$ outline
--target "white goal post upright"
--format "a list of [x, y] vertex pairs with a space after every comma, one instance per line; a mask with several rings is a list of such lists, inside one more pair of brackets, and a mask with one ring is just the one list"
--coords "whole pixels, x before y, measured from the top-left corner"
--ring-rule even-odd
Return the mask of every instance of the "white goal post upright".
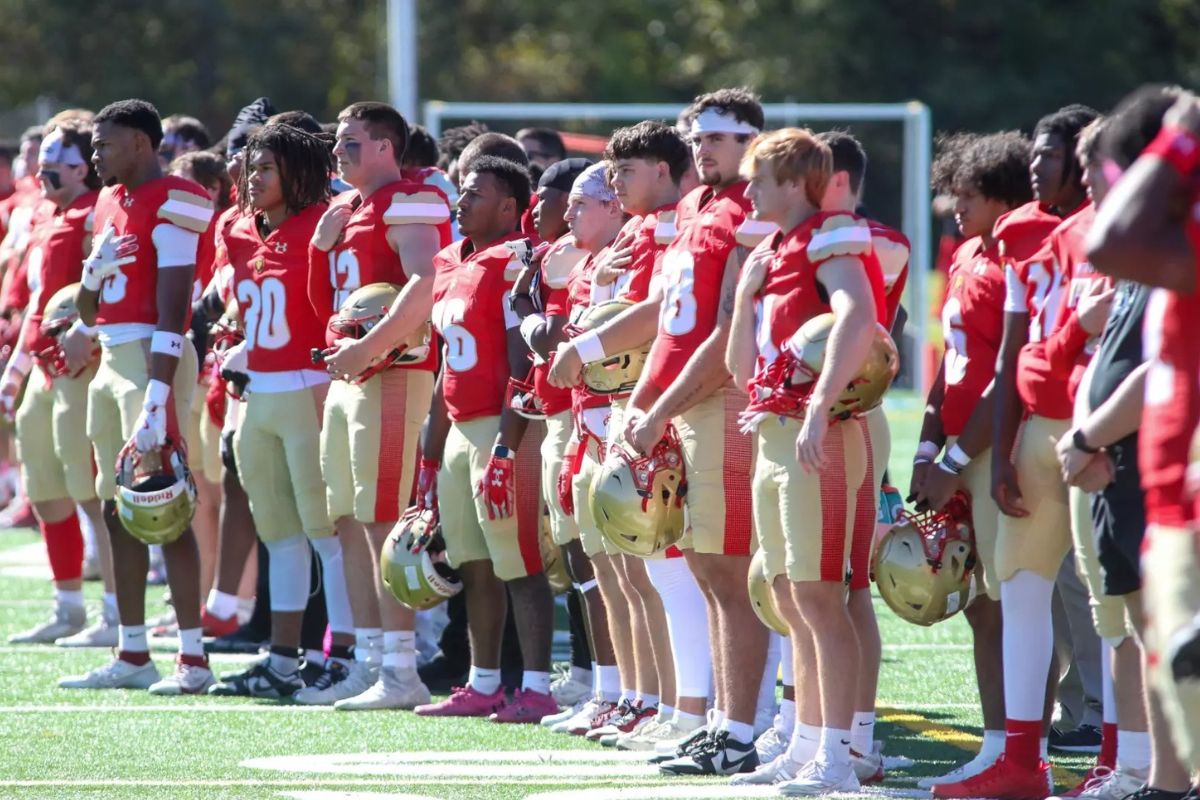
[[[912, 245], [909, 277], [905, 301], [911, 317], [906, 330], [914, 341], [911, 370], [915, 390], [923, 392], [928, 380], [925, 357], [928, 335], [928, 281], [933, 255], [929, 177], [931, 164], [932, 135], [930, 110], [923, 102], [912, 101], [905, 103], [880, 104], [836, 103], [820, 104], [776, 103], [763, 105], [766, 120], [783, 125], [793, 125], [815, 121], [835, 121], [900, 122], [903, 127], [902, 198], [902, 228]], [[443, 119], [468, 120], [533, 120], [636, 121], [656, 118], [672, 123], [684, 106], [679, 104], [603, 103], [504, 103], [427, 101], [424, 105], [424, 124], [435, 138], [441, 135]]]

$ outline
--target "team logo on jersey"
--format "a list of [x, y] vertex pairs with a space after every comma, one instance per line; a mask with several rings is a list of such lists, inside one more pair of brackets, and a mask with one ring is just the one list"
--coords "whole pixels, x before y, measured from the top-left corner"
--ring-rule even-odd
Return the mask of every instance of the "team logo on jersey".
[[252, 263], [253, 268], [255, 272], [261, 272], [265, 265], [265, 260], [261, 256], [254, 259]]
[[127, 208], [131, 208], [135, 202], [135, 198], [132, 196], [126, 196], [122, 201], [123, 207]]
[[274, 251], [279, 254], [284, 254], [287, 250], [287, 242], [276, 242], [274, 245]]

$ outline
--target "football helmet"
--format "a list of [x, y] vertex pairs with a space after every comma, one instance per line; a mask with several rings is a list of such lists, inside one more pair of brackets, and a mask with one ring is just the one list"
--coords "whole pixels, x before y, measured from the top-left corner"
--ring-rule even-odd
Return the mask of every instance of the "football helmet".
[[[594, 395], [617, 396], [626, 395], [633, 391], [646, 362], [649, 352], [649, 341], [644, 346], [608, 355], [602, 360], [585, 364], [582, 371], [582, 381], [585, 388]], [[566, 327], [565, 332], [570, 339], [590, 331], [595, 330], [633, 305], [630, 301], [617, 299], [599, 303], [584, 310], [576, 322]]]
[[533, 370], [532, 368], [524, 380], [510, 377], [507, 386], [504, 406], [510, 408], [522, 417], [533, 420], [544, 420], [546, 416], [544, 407], [535, 390]]
[[541, 537], [539, 541], [544, 571], [554, 595], [564, 594], [573, 588], [573, 583], [567, 570], [565, 560], [560, 547], [554, 542], [551, 530], [550, 515], [547, 509], [542, 515]]
[[912, 623], [928, 626], [949, 618], [967, 606], [974, 597], [973, 571], [976, 563], [976, 553], [970, 519], [969, 500], [960, 491], [941, 512], [901, 513], [898, 523], [882, 537], [874, 555], [872, 567], [880, 595], [897, 615]]
[[138, 540], [149, 545], [164, 545], [175, 541], [189, 525], [195, 512], [197, 492], [186, 458], [185, 448], [169, 439], [160, 449], [139, 453], [131, 440], [118, 455], [116, 483], [117, 491], [115, 502], [119, 519], [127, 531]]
[[[831, 312], [809, 319], [784, 347], [782, 353], [758, 376], [750, 382], [751, 409], [787, 416], [802, 417], [807, 407], [808, 401], [824, 366], [828, 338], [836, 319]], [[841, 419], [858, 415], [878, 406], [900, 367], [898, 353], [889, 332], [877, 322], [867, 358], [854, 378], [828, 410], [831, 419]]]
[[462, 592], [463, 585], [457, 573], [448, 562], [439, 523], [433, 510], [419, 511], [410, 508], [396, 524], [385, 541], [380, 557], [381, 580], [400, 603], [414, 610], [427, 610]]
[[[345, 338], [361, 339], [387, 316], [401, 288], [395, 284], [380, 282], [363, 286], [350, 293], [343, 302], [337, 313], [331, 317], [327, 325], [326, 338], [327, 345], [331, 347], [339, 340]], [[362, 373], [352, 379], [352, 383], [361, 383], [378, 373], [393, 366], [419, 362], [428, 357], [430, 350], [431, 325], [427, 322], [420, 326], [407, 339]]]
[[789, 630], [780, 613], [772, 589], [773, 576], [767, 576], [765, 552], [759, 549], [751, 559], [747, 578], [748, 590], [753, 609], [760, 620], [764, 625], [784, 636], [789, 636]]
[[[44, 348], [33, 353], [33, 358], [46, 373], [53, 377], [67, 376], [68, 370], [65, 355], [61, 346], [61, 338], [80, 317], [75, 302], [75, 297], [80, 284], [74, 283], [61, 288], [50, 297], [44, 308], [40, 331], [42, 335], [51, 339], [53, 343]], [[98, 346], [93, 352], [94, 357], [100, 353]], [[82, 370], [69, 377], [78, 377]]]
[[611, 447], [589, 491], [590, 508], [601, 533], [622, 552], [646, 558], [663, 551], [680, 540], [685, 532], [683, 501], [687, 488], [682, 447], [674, 426], [668, 425], [665, 435], [649, 455], [638, 455], [623, 439]]

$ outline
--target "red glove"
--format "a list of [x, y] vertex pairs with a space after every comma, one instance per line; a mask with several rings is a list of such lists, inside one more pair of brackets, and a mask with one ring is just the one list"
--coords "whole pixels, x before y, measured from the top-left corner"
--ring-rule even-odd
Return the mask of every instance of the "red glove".
[[490, 519], [503, 519], [513, 515], [515, 504], [514, 460], [510, 457], [492, 455], [489, 459], [484, 475], [476, 487], [476, 496], [482, 496]]
[[419, 462], [415, 507], [418, 512], [427, 510], [436, 511], [437, 507], [437, 478], [441, 463], [433, 459], [421, 458]]
[[564, 459], [557, 481], [557, 491], [561, 509], [569, 516], [574, 516], [573, 487], [573, 479], [575, 472], [573, 468], [573, 458]]

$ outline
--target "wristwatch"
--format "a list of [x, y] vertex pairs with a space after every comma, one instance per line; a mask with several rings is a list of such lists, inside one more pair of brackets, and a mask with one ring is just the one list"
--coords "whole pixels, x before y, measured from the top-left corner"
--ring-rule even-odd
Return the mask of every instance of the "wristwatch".
[[1075, 449], [1087, 454], [1098, 454], [1102, 449], [1093, 447], [1087, 443], [1081, 428], [1076, 428], [1073, 433], [1072, 438], [1072, 444]]
[[506, 446], [497, 444], [493, 447], [492, 456], [499, 458], [514, 458], [516, 454], [516, 450]]

